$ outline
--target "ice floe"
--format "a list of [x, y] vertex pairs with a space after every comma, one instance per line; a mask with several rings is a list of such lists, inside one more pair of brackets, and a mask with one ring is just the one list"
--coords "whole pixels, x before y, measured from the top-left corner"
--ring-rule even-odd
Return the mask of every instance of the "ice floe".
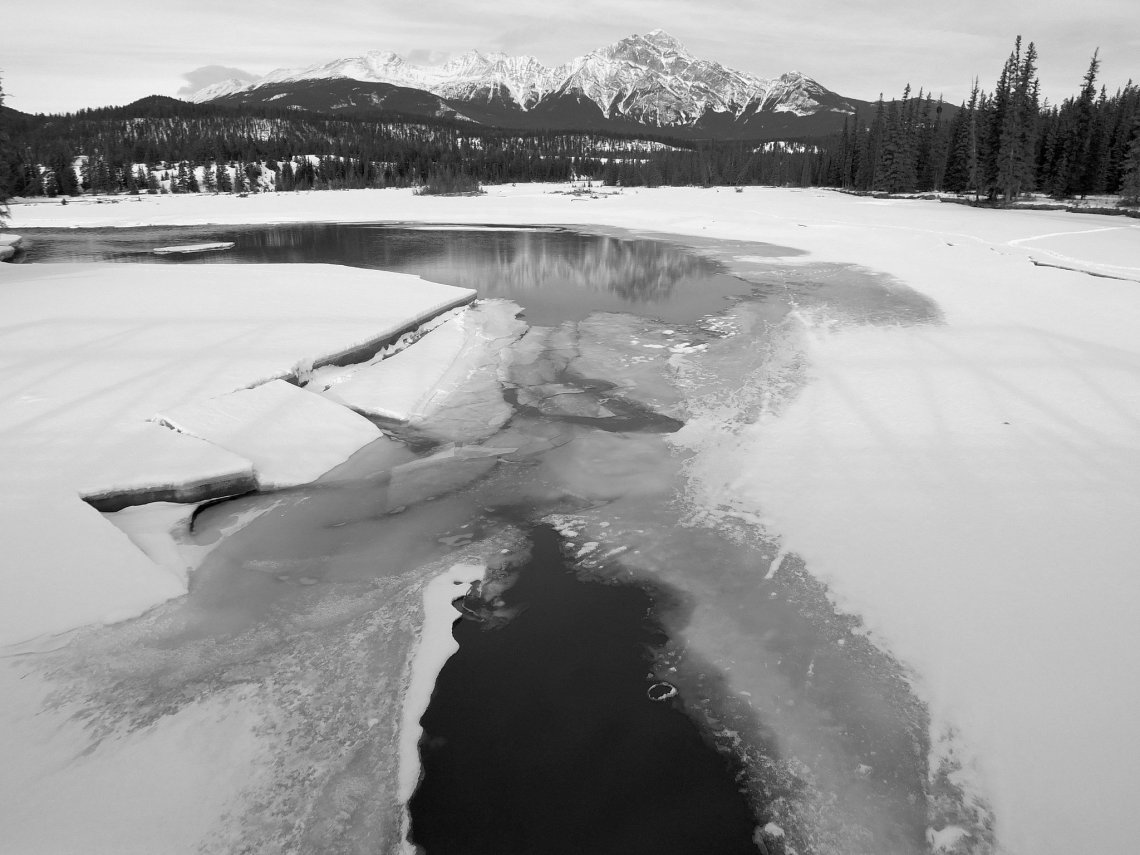
[[281, 488], [311, 482], [346, 460], [362, 448], [381, 437], [379, 429], [365, 418], [320, 396], [280, 380], [275, 380], [254, 387], [160, 411], [156, 418], [174, 430], [201, 438], [252, 461], [258, 486], [263, 489]]

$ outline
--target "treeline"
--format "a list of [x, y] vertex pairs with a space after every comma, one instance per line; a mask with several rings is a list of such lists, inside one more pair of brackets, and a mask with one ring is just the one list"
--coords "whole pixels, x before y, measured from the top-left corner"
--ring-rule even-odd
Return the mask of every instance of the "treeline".
[[857, 190], [902, 193], [934, 191], [973, 193], [991, 200], [1008, 202], [1032, 190], [1060, 198], [1117, 193], [1135, 198], [1140, 160], [1140, 87], [1130, 82], [1110, 96], [1105, 87], [1096, 85], [1099, 58], [1095, 53], [1078, 94], [1055, 106], [1040, 102], [1036, 48], [1031, 42], [1024, 50], [1019, 36], [992, 92], [981, 91], [976, 81], [970, 97], [947, 122], [943, 106], [927, 97], [910, 98], [909, 86], [901, 99], [877, 103], [874, 116], [865, 128], [857, 121], [821, 151], [817, 183]]
[[[13, 140], [4, 159], [13, 196], [72, 195], [81, 192], [158, 192], [153, 176], [170, 170], [219, 176], [218, 168], [245, 173], [252, 190], [262, 185], [251, 172], [261, 164], [274, 173], [272, 184], [278, 190], [331, 189], [423, 185], [433, 172], [458, 171], [485, 183], [565, 181], [575, 177], [599, 175], [610, 158], [642, 158], [670, 144], [627, 137], [583, 133], [506, 131], [442, 119], [437, 122], [394, 115], [382, 121], [332, 117], [320, 114], [259, 108], [191, 104], [156, 96], [125, 107], [83, 111], [62, 116], [25, 116], [10, 112], [5, 116]], [[164, 177], [159, 179], [161, 191], [179, 192], [196, 183], [187, 179], [173, 185]]]

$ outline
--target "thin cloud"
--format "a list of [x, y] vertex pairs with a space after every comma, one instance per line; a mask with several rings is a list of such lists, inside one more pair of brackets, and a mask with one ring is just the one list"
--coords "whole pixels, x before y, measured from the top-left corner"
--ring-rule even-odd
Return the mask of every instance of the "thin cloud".
[[188, 95], [210, 85], [232, 79], [248, 82], [255, 80], [257, 76], [241, 69], [219, 65], [205, 66], [183, 73], [182, 77], [188, 82], [178, 90], [177, 95]]

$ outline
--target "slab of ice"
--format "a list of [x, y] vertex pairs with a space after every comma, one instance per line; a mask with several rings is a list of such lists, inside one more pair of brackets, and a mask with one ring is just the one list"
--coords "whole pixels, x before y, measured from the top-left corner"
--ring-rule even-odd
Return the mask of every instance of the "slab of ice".
[[594, 418], [608, 418], [615, 415], [598, 401], [594, 395], [587, 393], [581, 388], [564, 384], [548, 383], [519, 388], [517, 395], [518, 404], [533, 408], [546, 415], [563, 415]]
[[258, 485], [263, 489], [281, 488], [310, 482], [346, 460], [359, 450], [382, 436], [380, 430], [365, 418], [321, 396], [299, 388], [282, 380], [276, 380], [247, 389], [161, 411], [157, 418], [177, 431], [199, 437], [252, 461]]
[[22, 241], [22, 237], [16, 234], [0, 232], [0, 261], [5, 261], [15, 256], [16, 252]]
[[179, 549], [179, 543], [188, 533], [190, 523], [197, 506], [193, 504], [166, 502], [156, 502], [148, 504], [129, 507], [114, 513], [107, 514], [106, 518], [127, 535], [134, 544], [157, 565], [169, 571], [186, 584], [190, 572], [197, 562], [193, 556], [201, 548], [193, 548], [185, 552]]
[[675, 371], [669, 360], [669, 347], [676, 347], [675, 334], [667, 335], [659, 323], [631, 315], [598, 313], [577, 323], [577, 356], [570, 364], [570, 370], [585, 378], [603, 379], [617, 384], [616, 393], [661, 414], [676, 417], [681, 417], [680, 396], [671, 381]]
[[390, 509], [406, 506], [451, 492], [481, 477], [496, 466], [501, 456], [514, 453], [516, 448], [492, 448], [461, 446], [453, 446], [437, 452], [429, 456], [397, 466], [391, 472], [388, 499]]
[[211, 251], [219, 251], [234, 248], [235, 242], [210, 242], [208, 243], [203, 243], [169, 246], [156, 248], [151, 251], [155, 254], [161, 255], [174, 254], [192, 254]]
[[362, 368], [334, 384], [325, 395], [363, 413], [409, 425], [433, 437], [446, 440], [473, 440], [489, 436], [510, 418], [511, 409], [502, 398], [500, 388], [500, 353], [525, 332], [525, 324], [517, 319], [518, 305], [505, 301], [496, 300], [479, 303], [435, 329], [404, 350], [376, 364]]
[[88, 460], [75, 474], [73, 485], [83, 498], [100, 510], [115, 511], [127, 506], [159, 501], [194, 502], [242, 493], [256, 488], [253, 465], [249, 459], [193, 436], [173, 431], [155, 422], [136, 422], [102, 436], [93, 437], [87, 449]]
[[5, 558], [0, 564], [3, 595], [0, 599], [0, 647], [38, 636], [64, 632], [82, 624], [96, 622], [110, 623], [136, 615], [158, 603], [186, 592], [180, 577], [156, 566], [120, 530], [107, 523], [101, 514], [73, 493], [57, 485], [0, 501]]

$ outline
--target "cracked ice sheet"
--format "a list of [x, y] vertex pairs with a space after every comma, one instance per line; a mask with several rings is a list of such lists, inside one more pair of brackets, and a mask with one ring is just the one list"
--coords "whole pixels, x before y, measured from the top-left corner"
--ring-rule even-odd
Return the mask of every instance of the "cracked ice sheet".
[[409, 425], [437, 439], [473, 441], [491, 435], [509, 419], [512, 411], [501, 396], [500, 354], [523, 334], [527, 325], [516, 317], [520, 307], [508, 301], [489, 300], [466, 309], [397, 354], [348, 374], [323, 394], [360, 412]]
[[683, 335], [679, 336], [671, 329], [669, 335], [662, 331], [669, 328], [659, 322], [626, 314], [597, 313], [577, 323], [577, 357], [568, 365], [573, 372], [587, 378], [603, 379], [616, 384], [618, 394], [667, 416], [683, 417], [680, 399], [672, 382], [673, 369], [668, 361], [673, 352], [670, 348], [689, 341]]
[[124, 619], [185, 591], [177, 581], [150, 563], [127, 538], [76, 498], [77, 493], [96, 494], [140, 485], [182, 483], [249, 470], [247, 460], [145, 423], [157, 410], [233, 391], [290, 372], [295, 365], [394, 333], [471, 296], [472, 292], [402, 275], [324, 265], [212, 265], [208, 267], [98, 264], [0, 265], [0, 467], [7, 485], [0, 499], [0, 537], [6, 544], [7, 558], [0, 566], [0, 646], [90, 623]]
[[358, 450], [383, 437], [378, 428], [362, 416], [325, 398], [279, 379], [261, 385], [162, 411], [157, 417], [178, 431], [196, 436], [251, 460], [261, 489], [277, 489], [311, 482], [348, 459]]

